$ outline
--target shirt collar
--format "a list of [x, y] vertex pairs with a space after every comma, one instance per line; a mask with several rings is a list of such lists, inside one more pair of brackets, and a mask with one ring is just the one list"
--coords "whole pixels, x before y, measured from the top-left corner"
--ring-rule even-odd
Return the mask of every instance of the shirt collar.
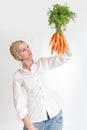
[[31, 70], [32, 71], [25, 69], [24, 70], [22, 63], [19, 69], [21, 72], [31, 73], [35, 73], [38, 68], [38, 64], [34, 59], [34, 61], [30, 68]]

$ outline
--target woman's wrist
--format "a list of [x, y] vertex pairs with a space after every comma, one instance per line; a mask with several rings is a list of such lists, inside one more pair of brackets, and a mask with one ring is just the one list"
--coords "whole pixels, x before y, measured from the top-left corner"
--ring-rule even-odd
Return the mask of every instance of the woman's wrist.
[[36, 129], [30, 120], [27, 115], [22, 119], [22, 120], [25, 126], [28, 130], [36, 130]]
[[30, 128], [27, 129], [29, 130], [39, 130], [33, 126]]

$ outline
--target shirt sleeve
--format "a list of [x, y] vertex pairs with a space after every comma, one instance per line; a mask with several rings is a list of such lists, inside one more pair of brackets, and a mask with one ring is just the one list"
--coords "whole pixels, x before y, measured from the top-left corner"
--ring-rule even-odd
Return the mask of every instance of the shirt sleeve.
[[68, 62], [71, 58], [72, 57], [65, 53], [63, 54], [58, 55], [60, 54], [58, 54], [50, 57], [40, 58], [40, 61], [42, 65], [44, 71], [51, 70], [58, 67], [63, 64]]
[[24, 99], [26, 99], [24, 94], [22, 85], [21, 84], [17, 79], [16, 74], [13, 78], [13, 95], [14, 105], [17, 112], [17, 116], [19, 120], [24, 118], [28, 113], [27, 105], [27, 101]]

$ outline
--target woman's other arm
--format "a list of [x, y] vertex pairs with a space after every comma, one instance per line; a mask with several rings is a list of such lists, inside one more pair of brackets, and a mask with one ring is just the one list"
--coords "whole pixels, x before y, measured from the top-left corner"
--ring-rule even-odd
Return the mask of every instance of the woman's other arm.
[[26, 115], [22, 120], [25, 126], [28, 130], [38, 130], [38, 129], [34, 127], [34, 126], [31, 122], [27, 115]]

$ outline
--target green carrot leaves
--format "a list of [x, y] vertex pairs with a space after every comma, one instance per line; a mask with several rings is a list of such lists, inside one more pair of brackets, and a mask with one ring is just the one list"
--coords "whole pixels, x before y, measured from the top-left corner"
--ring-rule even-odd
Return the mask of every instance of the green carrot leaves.
[[76, 16], [76, 13], [71, 11], [70, 10], [68, 6], [66, 5], [62, 5], [57, 4], [53, 5], [53, 8], [51, 9], [49, 8], [48, 14], [48, 18], [49, 24], [50, 26], [54, 25], [54, 27], [56, 30], [56, 32], [61, 33], [62, 31], [62, 26], [64, 30], [66, 29], [66, 25], [68, 24], [70, 20], [74, 20]]

